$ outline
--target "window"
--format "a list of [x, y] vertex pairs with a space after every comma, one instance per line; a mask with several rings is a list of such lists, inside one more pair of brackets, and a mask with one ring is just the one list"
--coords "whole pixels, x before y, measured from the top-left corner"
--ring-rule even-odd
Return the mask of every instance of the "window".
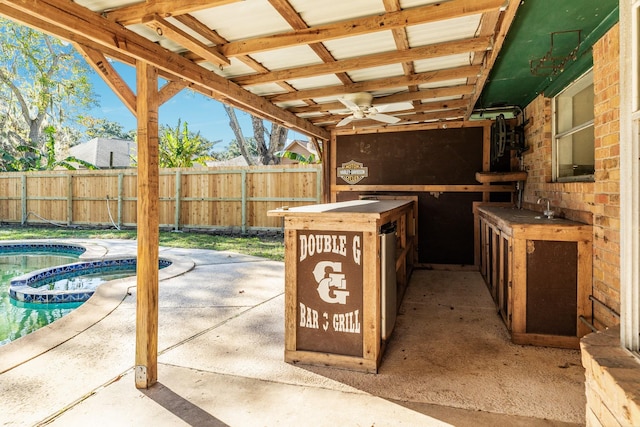
[[574, 82], [554, 98], [554, 177], [556, 181], [592, 181], [594, 173], [594, 96], [593, 73], [589, 71]]

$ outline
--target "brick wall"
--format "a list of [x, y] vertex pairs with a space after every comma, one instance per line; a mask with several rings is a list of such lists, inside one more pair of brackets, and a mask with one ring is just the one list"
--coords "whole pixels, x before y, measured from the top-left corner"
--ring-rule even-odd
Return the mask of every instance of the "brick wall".
[[[619, 213], [620, 207], [619, 187], [620, 181], [619, 156], [619, 27], [616, 26], [594, 45], [595, 127], [595, 173], [593, 214], [594, 234], [594, 295], [616, 310], [620, 307], [619, 243], [620, 227]], [[581, 340], [582, 363], [585, 368], [586, 427], [640, 426], [640, 394], [638, 388], [640, 381], [640, 359], [621, 346], [619, 323], [616, 318], [595, 307], [595, 324], [600, 328], [607, 326], [606, 330], [588, 335]]]
[[[594, 296], [619, 313], [620, 309], [620, 253], [619, 249], [620, 235], [620, 180], [619, 157], [620, 150], [619, 139], [619, 28], [617, 25], [593, 46], [594, 65], [595, 121], [595, 179], [594, 190], [595, 200], [593, 208], [594, 232]], [[597, 327], [610, 326], [619, 323], [618, 319], [595, 308], [595, 323]]]
[[[543, 197], [550, 199], [554, 210], [561, 216], [593, 225], [593, 296], [619, 313], [620, 306], [619, 283], [619, 232], [620, 226], [619, 203], [619, 32], [617, 25], [593, 46], [594, 67], [595, 117], [594, 121], [595, 147], [595, 182], [554, 183], [552, 179], [552, 151], [551, 100], [541, 95], [524, 110], [529, 122], [525, 129], [525, 139], [530, 148], [523, 158], [524, 166], [528, 173], [524, 194], [524, 208], [541, 211], [543, 206], [535, 204], [538, 198]], [[594, 304], [594, 325], [599, 329], [615, 325], [620, 321], [598, 304]]]
[[587, 403], [585, 418], [587, 427], [607, 427], [640, 426], [640, 394], [637, 387], [640, 382], [640, 363], [638, 358], [620, 346], [620, 328], [616, 326], [607, 330], [586, 336], [581, 343], [582, 363], [585, 369], [585, 391]]

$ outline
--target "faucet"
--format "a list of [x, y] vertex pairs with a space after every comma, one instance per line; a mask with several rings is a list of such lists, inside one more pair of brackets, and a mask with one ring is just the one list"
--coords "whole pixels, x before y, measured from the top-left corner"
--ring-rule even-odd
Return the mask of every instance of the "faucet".
[[537, 204], [541, 204], [545, 202], [546, 200], [546, 209], [543, 213], [546, 218], [551, 219], [552, 219], [554, 215], [554, 210], [553, 212], [550, 208], [550, 200], [547, 198], [540, 198], [537, 200]]

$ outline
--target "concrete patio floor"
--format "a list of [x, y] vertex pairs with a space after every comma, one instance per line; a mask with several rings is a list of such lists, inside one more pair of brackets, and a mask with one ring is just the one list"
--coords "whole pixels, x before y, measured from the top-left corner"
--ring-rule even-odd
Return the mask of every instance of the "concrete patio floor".
[[[336, 426], [559, 426], [584, 424], [584, 374], [578, 351], [512, 345], [479, 273], [415, 270], [378, 374], [367, 374], [330, 368], [286, 364], [283, 360], [284, 324], [284, 263], [226, 252], [161, 248], [160, 256], [174, 258], [177, 267], [160, 282], [158, 384], [147, 390], [135, 389], [133, 374], [135, 343], [135, 279], [123, 279], [103, 285], [98, 293], [75, 312], [47, 327], [0, 348], [0, 424], [8, 426], [52, 425], [57, 426]], [[94, 240], [90, 242], [105, 247], [109, 255], [136, 253], [135, 241]]]

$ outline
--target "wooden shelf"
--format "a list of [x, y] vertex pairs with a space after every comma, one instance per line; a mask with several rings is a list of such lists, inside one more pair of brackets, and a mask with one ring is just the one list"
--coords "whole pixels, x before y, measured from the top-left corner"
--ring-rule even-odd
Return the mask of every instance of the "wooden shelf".
[[477, 181], [481, 183], [506, 182], [521, 181], [526, 181], [527, 177], [527, 171], [518, 171], [516, 172], [476, 172], [475, 176]]

